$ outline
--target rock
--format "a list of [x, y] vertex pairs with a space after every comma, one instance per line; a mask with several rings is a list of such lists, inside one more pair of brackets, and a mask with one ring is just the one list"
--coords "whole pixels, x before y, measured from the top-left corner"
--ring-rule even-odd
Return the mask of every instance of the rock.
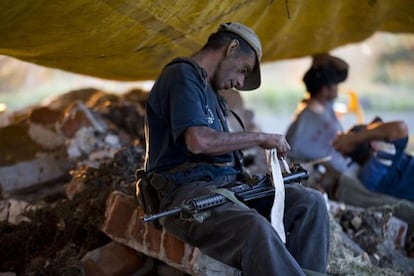
[[33, 210], [37, 207], [32, 205], [31, 205], [27, 202], [22, 200], [10, 199], [6, 200], [4, 200], [0, 201], [0, 221], [5, 221], [11, 224], [18, 224], [23, 221], [31, 221], [28, 217], [24, 215], [24, 212], [29, 210]]
[[[342, 239], [343, 245], [332, 248], [336, 253], [341, 247], [352, 248], [348, 245], [351, 245], [355, 256], [361, 256], [368, 257], [372, 265], [402, 273], [407, 272], [414, 273], [414, 260], [408, 257], [404, 247], [405, 247], [407, 228], [407, 223], [393, 216], [389, 213], [341, 204], [330, 200], [330, 212], [334, 218], [338, 221], [346, 234]], [[354, 243], [358, 244], [358, 247], [352, 245]], [[354, 242], [350, 243], [349, 238]]]
[[101, 247], [93, 250], [85, 254], [81, 260], [87, 275], [105, 276], [118, 275], [132, 275], [140, 270], [144, 266], [146, 257], [132, 249], [116, 242], [111, 242]]
[[18, 162], [12, 165], [0, 167], [0, 185], [4, 193], [13, 193], [35, 186], [54, 181], [57, 181], [68, 176], [68, 170], [69, 170], [65, 152], [53, 152], [55, 153], [38, 152], [32, 160]]

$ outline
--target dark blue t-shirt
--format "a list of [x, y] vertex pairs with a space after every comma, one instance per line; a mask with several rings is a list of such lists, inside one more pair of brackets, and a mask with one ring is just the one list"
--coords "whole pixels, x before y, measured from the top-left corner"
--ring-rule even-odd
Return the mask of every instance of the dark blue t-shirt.
[[216, 97], [216, 93], [212, 88], [206, 79], [206, 74], [204, 70], [196, 64], [192, 64], [188, 62], [175, 62], [166, 66], [154, 85], [147, 100], [146, 107], [147, 123], [146, 136], [147, 140], [146, 169], [148, 172], [155, 171], [160, 172], [168, 170], [186, 162], [219, 163], [224, 163], [233, 161], [233, 154], [231, 153], [215, 156], [201, 154], [197, 155], [192, 154], [187, 148], [184, 138], [184, 133], [187, 128], [194, 126], [204, 126], [223, 131], [224, 129], [217, 113], [219, 109]]

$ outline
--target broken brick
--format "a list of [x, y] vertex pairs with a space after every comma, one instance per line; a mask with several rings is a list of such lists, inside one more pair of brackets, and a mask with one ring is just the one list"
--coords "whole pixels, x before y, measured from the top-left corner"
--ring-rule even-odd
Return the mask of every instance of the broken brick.
[[105, 221], [101, 230], [111, 236], [126, 237], [126, 234], [131, 216], [137, 206], [137, 204], [131, 196], [124, 195], [123, 193], [115, 191], [116, 192], [111, 193], [107, 200], [107, 206], [105, 216]]
[[137, 271], [144, 263], [146, 257], [132, 249], [126, 246], [116, 242], [111, 242], [104, 246], [88, 252], [81, 260], [87, 275], [98, 275], [102, 276], [119, 275], [130, 275]]

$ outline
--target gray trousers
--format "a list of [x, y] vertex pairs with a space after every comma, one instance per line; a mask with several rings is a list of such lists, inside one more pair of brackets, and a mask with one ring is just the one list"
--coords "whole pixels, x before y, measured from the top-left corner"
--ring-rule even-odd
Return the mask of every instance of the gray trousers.
[[[172, 216], [161, 219], [161, 222], [167, 231], [188, 243], [199, 248], [205, 254], [242, 271], [243, 275], [304, 275], [303, 269], [319, 272], [326, 273], [329, 251], [329, 219], [325, 201], [319, 191], [296, 184], [287, 184], [285, 190], [285, 206], [284, 223], [287, 236], [286, 244], [283, 243], [265, 216], [261, 215], [254, 209], [247, 209], [232, 202], [210, 209], [211, 215], [201, 223], [188, 219]], [[193, 198], [210, 192], [217, 187], [212, 182], [198, 181], [181, 186], [175, 195], [172, 206], [177, 205], [185, 199]], [[271, 206], [273, 199], [267, 198], [268, 203], [264, 202], [264, 206]], [[222, 178], [215, 183], [226, 183]]]

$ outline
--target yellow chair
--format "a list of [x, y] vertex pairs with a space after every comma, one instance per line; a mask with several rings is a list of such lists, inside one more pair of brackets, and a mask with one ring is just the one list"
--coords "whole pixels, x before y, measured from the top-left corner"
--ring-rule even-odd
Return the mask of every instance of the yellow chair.
[[342, 97], [337, 97], [339, 98], [335, 104], [334, 108], [337, 114], [338, 118], [342, 118], [344, 114], [353, 114], [356, 116], [358, 125], [359, 124], [363, 124], [365, 122], [363, 110], [359, 102], [359, 100], [358, 96], [356, 92], [352, 90], [350, 90], [343, 92], [341, 90], [340, 94], [346, 95], [347, 98], [346, 103], [341, 102], [340, 99]]

